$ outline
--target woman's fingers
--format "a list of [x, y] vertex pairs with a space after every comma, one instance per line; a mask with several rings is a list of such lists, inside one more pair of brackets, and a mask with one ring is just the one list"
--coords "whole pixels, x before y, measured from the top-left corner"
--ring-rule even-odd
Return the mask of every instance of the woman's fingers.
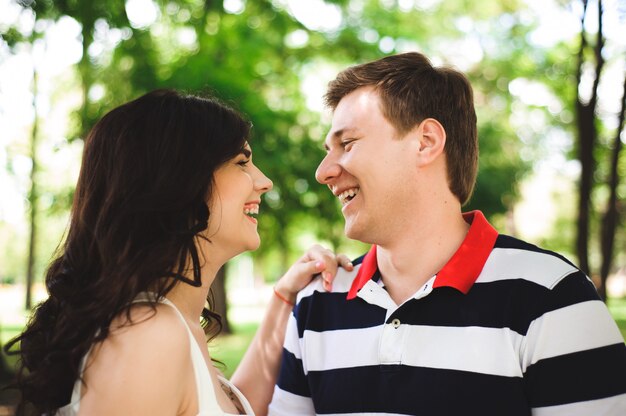
[[330, 250], [324, 248], [323, 251], [316, 251], [321, 256], [324, 266], [321, 276], [323, 281], [323, 286], [325, 290], [330, 291], [332, 290], [332, 284], [337, 274], [338, 267], [342, 267], [351, 272], [354, 268], [349, 258], [344, 254], [336, 254]]
[[325, 290], [332, 291], [332, 284], [337, 274], [338, 267], [342, 267], [349, 271], [355, 269], [349, 258], [344, 254], [336, 254], [331, 250], [317, 244], [310, 247], [307, 251], [290, 269], [279, 281], [278, 285], [293, 295], [306, 286], [314, 276], [320, 274], [322, 279], [322, 283]]
[[339, 264], [342, 267], [348, 271], [353, 271], [354, 267], [349, 257], [344, 254], [338, 254], [336, 257]]

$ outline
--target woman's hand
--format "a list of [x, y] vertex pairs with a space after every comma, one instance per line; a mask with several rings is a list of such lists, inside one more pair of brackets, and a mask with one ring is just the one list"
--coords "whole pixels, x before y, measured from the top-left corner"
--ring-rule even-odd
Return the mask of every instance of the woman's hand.
[[323, 286], [325, 290], [330, 291], [332, 287], [332, 282], [336, 275], [338, 267], [342, 267], [350, 272], [354, 267], [348, 257], [343, 254], [335, 254], [330, 250], [318, 245], [312, 245], [302, 257], [295, 262], [276, 284], [275, 289], [279, 294], [289, 300], [290, 302], [295, 303], [297, 293], [309, 283], [315, 275], [321, 274], [323, 281]]

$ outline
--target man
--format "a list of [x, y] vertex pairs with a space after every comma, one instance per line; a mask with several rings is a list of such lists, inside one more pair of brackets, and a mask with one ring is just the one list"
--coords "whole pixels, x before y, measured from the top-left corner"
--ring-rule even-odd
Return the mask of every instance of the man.
[[319, 278], [300, 293], [287, 329], [280, 377], [269, 410], [271, 415], [332, 414], [441, 415], [626, 415], [626, 349], [623, 338], [590, 280], [562, 256], [498, 233], [479, 211], [462, 214], [461, 208], [471, 194], [476, 176], [478, 151], [476, 121], [471, 87], [464, 75], [452, 69], [436, 68], [421, 54], [409, 52], [343, 70], [330, 85], [325, 99], [333, 112], [332, 127], [325, 140], [326, 154], [315, 175], [341, 200], [347, 236], [373, 245], [367, 254], [354, 262], [354, 271], [339, 271], [331, 287]]

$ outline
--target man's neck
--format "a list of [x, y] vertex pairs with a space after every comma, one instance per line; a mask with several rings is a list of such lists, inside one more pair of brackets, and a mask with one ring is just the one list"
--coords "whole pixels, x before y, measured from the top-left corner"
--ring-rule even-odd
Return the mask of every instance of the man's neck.
[[469, 229], [469, 225], [464, 220], [459, 209], [456, 213], [440, 213], [434, 217], [430, 217], [428, 221], [424, 221], [423, 217], [419, 224], [414, 224], [410, 233], [405, 233], [399, 238], [392, 240], [387, 244], [379, 244], [377, 248], [377, 264], [388, 292], [396, 304], [401, 304], [409, 298], [433, 276], [440, 271], [461, 245]]

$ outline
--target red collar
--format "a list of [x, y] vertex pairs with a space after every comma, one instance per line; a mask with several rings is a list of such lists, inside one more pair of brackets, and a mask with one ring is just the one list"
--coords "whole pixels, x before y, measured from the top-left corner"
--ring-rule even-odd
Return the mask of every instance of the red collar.
[[[452, 257], [437, 274], [433, 288], [446, 286], [455, 288], [465, 294], [467, 293], [478, 277], [495, 244], [498, 233], [488, 222], [480, 210], [463, 213], [464, 220], [471, 225], [469, 230], [462, 244]], [[377, 270], [376, 246], [374, 244], [365, 256], [349, 291], [347, 297], [348, 301], [355, 298], [358, 292], [372, 277]]]

